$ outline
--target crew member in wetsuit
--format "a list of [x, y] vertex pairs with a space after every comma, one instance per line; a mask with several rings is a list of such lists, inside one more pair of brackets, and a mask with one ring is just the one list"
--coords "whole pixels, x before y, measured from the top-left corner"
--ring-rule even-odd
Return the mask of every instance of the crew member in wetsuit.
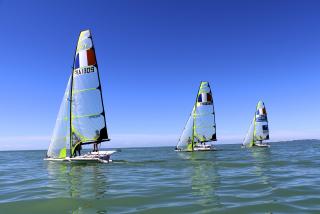
[[[96, 143], [93, 143], [93, 152], [98, 152], [98, 142], [94, 142]], [[98, 130], [96, 130], [96, 134], [95, 138], [97, 138], [97, 140], [100, 136], [100, 134]]]
[[82, 150], [81, 142], [79, 142], [75, 148], [75, 155], [76, 157], [78, 152], [78, 156], [81, 156], [81, 148]]

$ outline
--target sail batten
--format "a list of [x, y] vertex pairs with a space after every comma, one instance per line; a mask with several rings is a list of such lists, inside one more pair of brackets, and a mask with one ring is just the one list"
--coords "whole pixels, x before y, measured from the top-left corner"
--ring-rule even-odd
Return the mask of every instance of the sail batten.
[[216, 141], [216, 128], [214, 107], [213, 100], [212, 92], [210, 86], [208, 82], [201, 82], [196, 98], [196, 101], [193, 107], [192, 111], [180, 137], [177, 146], [178, 149], [182, 150], [193, 151], [194, 147], [200, 144], [204, 144], [209, 142]]

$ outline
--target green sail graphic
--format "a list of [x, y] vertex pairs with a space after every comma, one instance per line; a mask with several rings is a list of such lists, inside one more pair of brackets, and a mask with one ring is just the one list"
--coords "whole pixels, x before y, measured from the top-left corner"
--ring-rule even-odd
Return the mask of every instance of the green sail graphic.
[[261, 142], [269, 139], [269, 131], [267, 114], [265, 106], [263, 102], [259, 101], [257, 105], [255, 114], [248, 131], [243, 143], [243, 145], [250, 147], [254, 146], [257, 142]]
[[199, 90], [197, 94], [196, 101], [194, 105], [191, 113], [184, 128], [177, 145], [178, 149], [189, 151], [193, 151], [194, 147], [198, 144], [204, 144], [208, 142], [216, 141], [216, 128], [214, 106], [212, 92], [210, 86], [208, 82], [201, 82]]

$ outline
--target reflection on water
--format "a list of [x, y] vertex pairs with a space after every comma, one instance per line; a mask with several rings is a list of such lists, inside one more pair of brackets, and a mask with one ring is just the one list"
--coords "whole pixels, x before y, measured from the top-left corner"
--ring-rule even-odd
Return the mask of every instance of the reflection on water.
[[319, 213], [320, 171], [316, 170], [320, 163], [320, 141], [313, 142], [295, 142], [274, 144], [270, 149], [264, 148], [240, 149], [238, 145], [221, 145], [222, 150], [215, 152], [176, 153], [170, 148], [145, 148], [124, 150], [113, 159], [126, 161], [116, 161], [111, 164], [78, 164], [46, 162], [42, 160], [44, 151], [0, 152], [0, 214], [3, 209], [6, 214], [13, 213], [44, 213], [48, 214], [65, 213], [89, 214], [108, 213], [228, 213]]
[[188, 165], [190, 169], [191, 186], [192, 190], [192, 195], [196, 202], [201, 206], [220, 207], [220, 200], [216, 192], [220, 184], [220, 177], [218, 172], [214, 154], [211, 152], [189, 152], [191, 153], [183, 152], [178, 152], [179, 156], [186, 160], [186, 165]]
[[[84, 164], [64, 163], [48, 162], [47, 167], [49, 178], [49, 182], [48, 186], [55, 187], [60, 187], [56, 189], [56, 194], [60, 197], [75, 199], [93, 199], [97, 200], [105, 198], [107, 193], [108, 183], [108, 178], [105, 173], [106, 167], [102, 164]], [[91, 207], [89, 202], [85, 204], [79, 202], [79, 200], [72, 200], [72, 213], [78, 214], [87, 212], [85, 206], [88, 208]], [[99, 210], [99, 213], [106, 213], [106, 210]]]
[[261, 183], [264, 184], [270, 184], [270, 176], [269, 178], [270, 172], [266, 171], [270, 168], [269, 167], [265, 165], [271, 159], [271, 155], [270, 148], [253, 148], [249, 150], [251, 154], [253, 159], [252, 161], [253, 165], [253, 170], [256, 175], [261, 179]]

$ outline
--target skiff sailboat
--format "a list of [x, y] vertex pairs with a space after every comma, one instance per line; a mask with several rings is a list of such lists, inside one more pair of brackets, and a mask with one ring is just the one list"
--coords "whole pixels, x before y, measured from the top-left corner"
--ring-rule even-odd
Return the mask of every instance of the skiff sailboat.
[[251, 147], [255, 146], [262, 147], [270, 147], [270, 145], [266, 143], [262, 143], [264, 142], [262, 141], [269, 140], [269, 132], [267, 114], [265, 106], [263, 102], [264, 101], [259, 101], [257, 105], [255, 114], [249, 129], [245, 138], [242, 146], [245, 147]]
[[[45, 160], [56, 161], [89, 161], [107, 163], [110, 161], [110, 156], [116, 151], [99, 151], [98, 146], [99, 148], [102, 142], [109, 141], [106, 123], [105, 113], [99, 72], [95, 54], [95, 49], [93, 43], [92, 36], [89, 30], [81, 31], [78, 41], [72, 70], [60, 108], [53, 133], [48, 151]], [[94, 144], [94, 151], [81, 155], [80, 153], [82, 146], [89, 144]]]
[[216, 131], [215, 114], [213, 100], [212, 92], [210, 88], [209, 82], [201, 82], [194, 106], [180, 138], [176, 147], [174, 151], [184, 151], [188, 152], [197, 151], [213, 151], [215, 150], [211, 142], [216, 141]]

